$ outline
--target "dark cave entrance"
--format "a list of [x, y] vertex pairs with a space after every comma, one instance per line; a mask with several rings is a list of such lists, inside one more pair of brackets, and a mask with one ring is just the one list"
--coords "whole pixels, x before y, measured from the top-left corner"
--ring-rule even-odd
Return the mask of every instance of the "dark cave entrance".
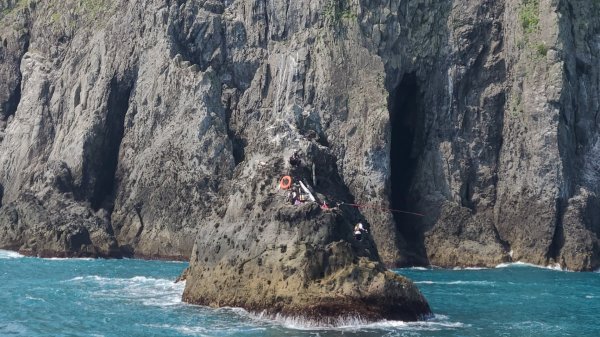
[[120, 83], [113, 79], [111, 85], [108, 101], [106, 120], [104, 125], [103, 132], [99, 133], [97, 142], [97, 146], [92, 152], [95, 157], [92, 161], [96, 176], [92, 186], [92, 193], [90, 197], [91, 207], [96, 210], [104, 207], [112, 210], [112, 202], [116, 181], [116, 172], [118, 164], [118, 159], [120, 147], [124, 134], [125, 117], [129, 107], [129, 102], [133, 85], [126, 83]]
[[[423, 96], [415, 72], [404, 75], [399, 85], [390, 93], [389, 102], [389, 107], [391, 127], [391, 148], [390, 152], [391, 178], [390, 202], [392, 209], [410, 212], [418, 212], [419, 191], [412, 189], [418, 162], [422, 154], [424, 145], [424, 121], [425, 115], [423, 103]], [[406, 254], [408, 258], [407, 264], [418, 265], [427, 263], [424, 242], [421, 217], [399, 212], [393, 212], [395, 222], [397, 230], [406, 240], [408, 245]]]

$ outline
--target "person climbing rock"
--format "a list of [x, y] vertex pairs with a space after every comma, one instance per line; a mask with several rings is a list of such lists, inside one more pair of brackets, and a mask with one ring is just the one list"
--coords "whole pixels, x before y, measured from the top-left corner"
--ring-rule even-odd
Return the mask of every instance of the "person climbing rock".
[[289, 163], [294, 167], [298, 167], [301, 166], [301, 160], [299, 154], [299, 150], [296, 150], [289, 159]]
[[297, 198], [297, 195], [295, 191], [291, 190], [288, 193], [287, 197], [287, 201], [292, 205], [294, 205]]
[[306, 197], [302, 192], [300, 189], [299, 185], [295, 184], [290, 188], [290, 189], [287, 200], [293, 205], [299, 205], [306, 201]]
[[359, 223], [355, 225], [354, 230], [354, 236], [357, 241], [361, 241], [363, 233], [368, 233], [368, 232], [364, 227], [362, 223]]

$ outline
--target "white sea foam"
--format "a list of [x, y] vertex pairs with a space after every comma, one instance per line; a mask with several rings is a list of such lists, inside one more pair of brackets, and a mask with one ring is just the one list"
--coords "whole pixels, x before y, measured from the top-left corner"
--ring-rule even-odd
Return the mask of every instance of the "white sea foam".
[[[24, 255], [20, 254], [17, 252], [5, 250], [0, 250], [0, 259], [6, 259], [21, 258], [25, 257]], [[57, 261], [92, 261], [97, 259], [91, 258], [63, 258], [53, 257], [51, 258], [42, 258], [42, 260]]]
[[187, 335], [206, 337], [210, 336], [208, 333], [210, 332], [209, 328], [201, 326], [184, 326], [165, 324], [142, 324], [142, 326], [149, 328], [161, 329], [168, 330], [172, 330]]
[[546, 267], [546, 268], [559, 271], [568, 271], [567, 269], [563, 269], [559, 263], [553, 263], [555, 264], [551, 264], [547, 266]]
[[189, 261], [185, 261], [171, 260], [162, 260], [160, 261], [164, 263], [177, 264], [185, 264], [189, 263]]
[[542, 266], [534, 264], [518, 261], [520, 262], [503, 263], [499, 264], [494, 268], [500, 268], [521, 267], [529, 267], [545, 269], [553, 270], [558, 271], [570, 271], [567, 269], [563, 269], [558, 263], [552, 264], [546, 266]]
[[43, 258], [43, 260], [56, 261], [94, 261], [98, 259], [93, 258], [63, 258], [53, 257], [51, 258]]
[[210, 330], [204, 327], [200, 326], [168, 326], [170, 327], [166, 327], [166, 328], [174, 330], [178, 332], [186, 335], [197, 336], [204, 336], [208, 337], [212, 335], [209, 334]]
[[463, 328], [470, 326], [459, 322], [450, 322], [446, 316], [440, 315], [436, 315], [432, 318], [427, 320], [412, 322], [397, 321], [385, 320], [374, 322], [355, 316], [342, 317], [326, 321], [316, 321], [296, 316], [272, 315], [263, 313], [259, 314], [255, 314], [249, 313], [243, 309], [239, 309], [241, 314], [263, 322], [280, 325], [286, 328], [297, 330], [327, 330], [346, 331], [369, 330], [398, 330], [421, 331], [433, 331]]
[[134, 301], [138, 301], [149, 306], [157, 306], [161, 307], [178, 305], [182, 304], [181, 297], [185, 286], [185, 282], [176, 283], [172, 280], [164, 279], [157, 279], [149, 277], [139, 276], [128, 278], [111, 278], [99, 276], [81, 276], [65, 281], [84, 284], [91, 283], [99, 286], [100, 290], [93, 291], [93, 296]]
[[516, 328], [520, 330], [532, 331], [536, 331], [538, 335], [542, 336], [547, 335], [543, 332], [548, 331], [557, 332], [563, 329], [561, 326], [550, 322], [528, 321], [524, 321], [520, 322], [515, 322], [511, 324], [513, 328]]
[[416, 281], [413, 283], [420, 284], [433, 284], [452, 285], [495, 285], [495, 282], [489, 281], [464, 281], [458, 280], [460, 281]]
[[247, 333], [253, 331], [264, 331], [267, 329], [265, 327], [239, 326], [224, 325], [220, 327], [215, 327], [214, 325], [194, 326], [181, 325], [161, 324], [141, 324], [145, 327], [159, 329], [176, 331], [182, 334], [186, 335], [206, 337], [210, 337], [215, 336], [217, 330], [223, 330], [229, 332], [234, 329], [243, 329], [244, 333]]
[[44, 302], [48, 302], [42, 298], [33, 297], [33, 296], [26, 295], [25, 298], [30, 300]]
[[504, 268], [515, 267], [519, 267], [523, 266], [540, 268], [541, 266], [536, 265], [522, 262], [512, 262], [508, 263], [503, 263], [499, 264], [494, 268]]
[[0, 251], [0, 259], [8, 259], [21, 258], [25, 256], [13, 251], [1, 250]]
[[456, 271], [465, 270], [485, 270], [490, 268], [480, 267], [454, 267], [453, 270], [458, 270]]

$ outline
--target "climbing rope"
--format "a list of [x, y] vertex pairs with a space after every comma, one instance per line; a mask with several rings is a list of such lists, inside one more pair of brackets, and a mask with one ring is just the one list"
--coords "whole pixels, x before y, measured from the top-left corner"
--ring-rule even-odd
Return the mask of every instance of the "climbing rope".
[[346, 205], [357, 208], [367, 208], [398, 213], [408, 214], [422, 217], [425, 215], [418, 213], [406, 211], [387, 208], [371, 205], [365, 204], [361, 205], [359, 204], [347, 203], [341, 202], [340, 205]]

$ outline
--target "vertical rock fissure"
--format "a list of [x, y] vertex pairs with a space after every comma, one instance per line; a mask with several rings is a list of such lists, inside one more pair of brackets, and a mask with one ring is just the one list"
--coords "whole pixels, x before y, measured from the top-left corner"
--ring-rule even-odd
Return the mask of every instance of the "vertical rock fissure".
[[552, 240], [548, 250], [547, 257], [548, 260], [554, 260], [554, 262], [558, 262], [558, 259], [560, 255], [560, 252], [565, 242], [564, 232], [563, 227], [563, 218], [565, 211], [566, 206], [566, 201], [561, 198], [556, 198], [556, 213], [555, 228]]
[[[1, 108], [0, 113], [2, 113], [0, 120], [8, 120], [9, 117], [15, 114], [21, 99], [22, 92], [21, 91], [22, 78], [22, 74], [20, 70], [18, 70], [16, 81], [14, 88], [10, 93], [8, 99]], [[18, 60], [17, 58], [19, 64], [25, 54], [29, 51], [30, 41], [30, 37], [29, 33], [25, 33], [20, 36], [18, 40], [21, 45], [21, 49], [19, 49]], [[6, 49], [6, 39], [4, 43]], [[18, 65], [16, 69], [19, 69]], [[7, 84], [10, 86], [10, 83]]]
[[124, 122], [126, 113], [129, 107], [130, 96], [133, 88], [132, 84], [124, 83], [120, 83], [114, 78], [111, 83], [110, 91], [108, 99], [107, 114], [105, 123], [103, 133], [99, 142], [100, 147], [95, 155], [97, 156], [95, 162], [97, 175], [93, 185], [90, 201], [93, 209], [97, 210], [103, 207], [112, 209], [112, 205], [106, 205], [114, 191], [116, 180], [115, 174], [117, 168], [119, 152], [124, 132]]
[[[423, 151], [424, 113], [421, 90], [418, 84], [416, 73], [404, 74], [402, 80], [396, 89], [390, 94], [389, 105], [391, 128], [391, 148], [390, 153], [391, 181], [390, 204], [393, 210], [410, 211], [416, 211], [417, 203], [419, 199], [418, 191], [414, 191], [413, 187], [418, 161]], [[415, 253], [414, 260], [408, 262], [415, 265], [426, 256], [425, 251], [423, 233], [420, 229], [421, 221], [419, 217], [401, 212], [394, 212], [393, 215], [397, 230], [407, 241], [411, 255]]]
[[15, 114], [19, 103], [21, 99], [21, 75], [19, 75], [19, 78], [14, 89], [8, 99], [4, 105], [3, 109], [4, 113], [3, 119], [6, 120], [11, 116]]
[[234, 159], [234, 163], [236, 166], [245, 160], [245, 151], [246, 141], [240, 134], [237, 130], [237, 127], [232, 119], [234, 113], [234, 106], [233, 98], [229, 97], [226, 102], [224, 102], [225, 107], [226, 117], [227, 134], [232, 146], [232, 154]]

